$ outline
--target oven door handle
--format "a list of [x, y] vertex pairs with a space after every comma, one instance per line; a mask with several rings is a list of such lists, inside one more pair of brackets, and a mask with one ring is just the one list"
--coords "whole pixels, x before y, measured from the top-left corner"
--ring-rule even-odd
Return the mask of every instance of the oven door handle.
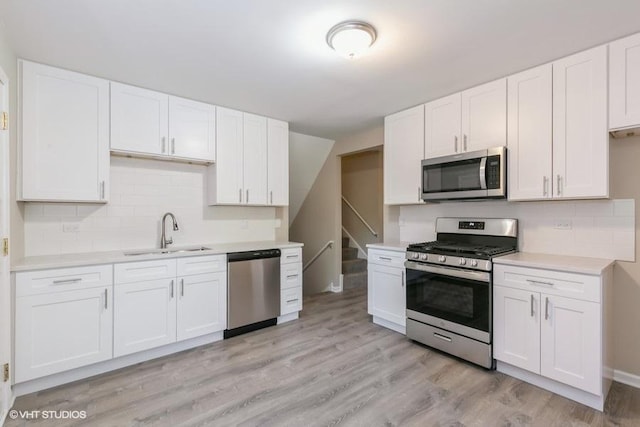
[[486, 169], [487, 157], [482, 157], [480, 163], [479, 172], [480, 186], [482, 190], [486, 190], [487, 189], [486, 178]]
[[405, 261], [405, 267], [409, 269], [448, 276], [490, 283], [490, 275], [488, 272], [470, 271], [452, 268], [428, 265], [410, 261]]

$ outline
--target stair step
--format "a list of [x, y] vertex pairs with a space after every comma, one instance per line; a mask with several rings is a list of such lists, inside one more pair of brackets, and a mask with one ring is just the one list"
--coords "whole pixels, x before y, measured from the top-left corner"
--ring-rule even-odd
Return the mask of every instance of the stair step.
[[358, 288], [363, 288], [367, 287], [367, 282], [368, 278], [366, 270], [364, 272], [345, 274], [343, 277], [343, 290]]
[[357, 248], [343, 247], [342, 252], [342, 260], [349, 260], [356, 259], [358, 254], [358, 250]]
[[346, 260], [342, 262], [342, 273], [345, 274], [363, 272], [367, 272], [367, 260], [363, 259], [354, 259], [352, 260]]
[[349, 237], [342, 237], [342, 247], [345, 248], [349, 247], [350, 240]]

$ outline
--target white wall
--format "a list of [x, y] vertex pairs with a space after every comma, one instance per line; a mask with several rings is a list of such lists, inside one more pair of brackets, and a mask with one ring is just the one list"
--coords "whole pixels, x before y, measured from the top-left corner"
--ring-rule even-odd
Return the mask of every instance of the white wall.
[[[631, 261], [635, 260], [635, 200], [631, 199], [617, 200], [537, 202], [515, 203], [500, 201], [445, 203], [400, 207], [399, 225], [400, 229], [400, 240], [411, 242], [435, 240], [435, 219], [440, 216], [457, 217], [471, 216], [480, 217], [517, 218], [519, 222], [519, 250], [525, 252], [547, 253], [613, 259]], [[570, 224], [571, 229], [559, 229], [555, 228], [559, 223]]]
[[293, 222], [327, 158], [336, 141], [297, 133], [290, 131], [289, 139], [289, 225]]
[[176, 215], [181, 230], [175, 232], [167, 224], [167, 235], [173, 237], [174, 246], [244, 241], [274, 240], [281, 222], [276, 213], [277, 208], [263, 207], [208, 207], [205, 201], [206, 166], [141, 159], [111, 157], [110, 200], [108, 204], [81, 204], [25, 203], [25, 256], [112, 250], [153, 248], [159, 245], [161, 215], [170, 211]]

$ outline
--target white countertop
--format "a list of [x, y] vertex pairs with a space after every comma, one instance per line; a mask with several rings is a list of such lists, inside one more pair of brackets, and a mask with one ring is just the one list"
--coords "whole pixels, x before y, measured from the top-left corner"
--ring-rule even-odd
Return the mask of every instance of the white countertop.
[[[46, 269], [103, 264], [151, 260], [157, 259], [209, 255], [277, 248], [281, 249], [297, 247], [302, 247], [303, 243], [276, 241], [260, 241], [256, 242], [218, 243], [187, 246], [191, 248], [199, 246], [210, 248], [209, 250], [160, 254], [156, 253], [130, 256], [125, 255], [125, 252], [145, 252], [145, 249], [138, 249], [127, 251], [115, 251], [36, 256], [26, 257], [21, 259], [13, 260], [11, 270], [13, 272]], [[170, 247], [169, 250], [179, 250], [181, 247]], [[159, 251], [159, 248], [151, 248], [147, 251]]]
[[407, 246], [411, 243], [407, 242], [384, 242], [378, 243], [367, 244], [366, 247], [372, 249], [377, 249], [394, 251], [399, 252], [406, 252]]
[[549, 254], [519, 252], [512, 254], [493, 258], [493, 264], [499, 264], [512, 265], [525, 267], [546, 269], [592, 275], [601, 275], [604, 270], [615, 262], [615, 260], [596, 258], [570, 256]]

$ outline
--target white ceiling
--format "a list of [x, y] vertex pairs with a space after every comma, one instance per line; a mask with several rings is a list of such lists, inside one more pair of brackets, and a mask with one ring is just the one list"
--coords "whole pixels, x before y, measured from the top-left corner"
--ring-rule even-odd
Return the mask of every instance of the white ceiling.
[[[131, 0], [0, 0], [0, 15], [7, 38], [19, 57], [225, 106], [287, 120], [295, 132], [332, 138], [381, 122], [384, 115], [506, 75], [640, 30], [640, 0]], [[324, 42], [327, 29], [346, 19], [366, 20], [376, 27], [379, 37], [369, 55], [352, 62], [336, 55]]]

